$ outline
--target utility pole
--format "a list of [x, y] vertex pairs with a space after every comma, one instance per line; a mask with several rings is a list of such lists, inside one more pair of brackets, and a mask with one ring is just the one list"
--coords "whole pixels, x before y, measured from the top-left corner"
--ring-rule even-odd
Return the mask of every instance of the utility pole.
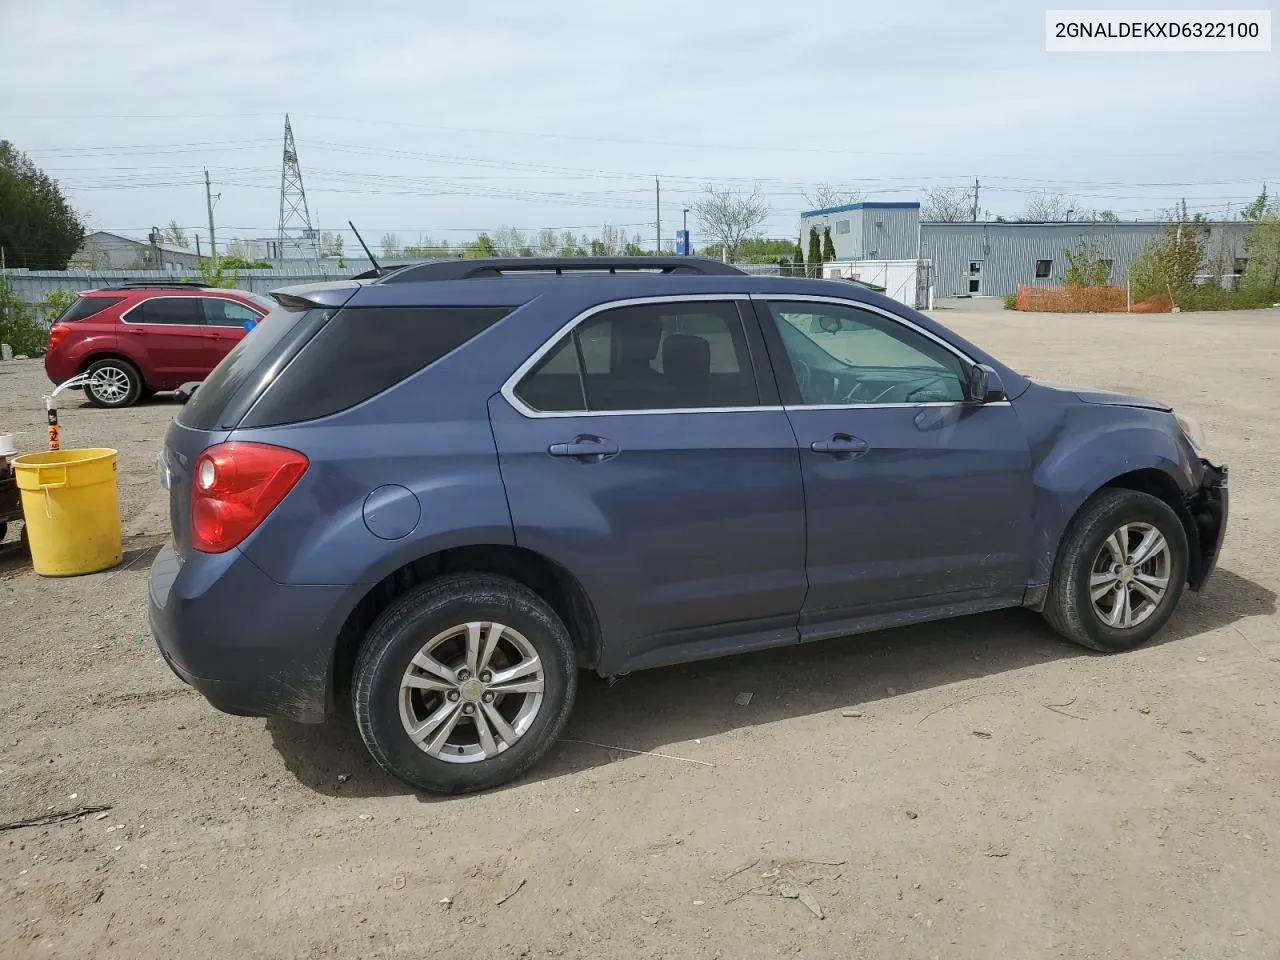
[[193, 231], [193, 234], [196, 246], [197, 259], [197, 263], [199, 263], [201, 256], [201, 250], [200, 241], [199, 237], [198, 232]]
[[976, 223], [979, 206], [979, 189], [980, 185], [979, 180], [975, 178], [973, 193], [972, 216], [972, 221]]
[[210, 236], [211, 258], [213, 271], [216, 272], [218, 268], [214, 225], [213, 202], [209, 172], [206, 167], [204, 173], [205, 177], [206, 193], [208, 216], [208, 221]]
[[656, 244], [655, 255], [660, 256], [662, 252], [661, 247], [661, 227], [660, 204], [660, 180], [655, 176], [655, 234]]

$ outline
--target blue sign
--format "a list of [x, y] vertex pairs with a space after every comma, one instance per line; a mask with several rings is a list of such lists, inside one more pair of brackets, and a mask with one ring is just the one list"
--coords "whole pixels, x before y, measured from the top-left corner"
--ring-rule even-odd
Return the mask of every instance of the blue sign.
[[691, 255], [691, 248], [689, 231], [685, 230], [678, 230], [676, 233], [676, 255], [687, 256]]

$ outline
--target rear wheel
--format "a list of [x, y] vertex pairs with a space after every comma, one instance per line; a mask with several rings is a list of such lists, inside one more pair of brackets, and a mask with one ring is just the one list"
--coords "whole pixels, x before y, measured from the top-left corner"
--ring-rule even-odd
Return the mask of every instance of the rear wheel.
[[576, 691], [576, 659], [568, 632], [553, 610], [530, 589], [505, 577], [480, 573], [445, 576], [414, 590], [395, 601], [372, 625], [356, 660], [351, 701], [360, 732], [372, 756], [389, 773], [418, 788], [438, 793], [459, 793], [492, 787], [518, 777], [546, 753], [567, 722]]
[[1117, 652], [1136, 648], [1160, 630], [1170, 617], [1186, 584], [1188, 565], [1188, 548], [1185, 529], [1176, 513], [1163, 501], [1148, 494], [1125, 489], [1109, 489], [1098, 494], [1081, 509], [1064, 538], [1045, 607], [1046, 620], [1062, 635], [1089, 648], [1105, 652]]
[[110, 357], [93, 361], [85, 371], [90, 378], [84, 386], [85, 396], [93, 405], [104, 408], [120, 408], [130, 406], [137, 401], [145, 386], [141, 374], [133, 364], [126, 360]]

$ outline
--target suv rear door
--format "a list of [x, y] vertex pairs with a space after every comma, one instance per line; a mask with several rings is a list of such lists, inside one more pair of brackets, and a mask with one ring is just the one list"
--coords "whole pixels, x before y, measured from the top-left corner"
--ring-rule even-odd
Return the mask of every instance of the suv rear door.
[[606, 642], [600, 669], [606, 674], [678, 660], [797, 641], [796, 621], [805, 591], [804, 555], [805, 521], [802, 482], [794, 435], [780, 404], [748, 298], [717, 295], [697, 297], [652, 297], [607, 304], [586, 311], [533, 355], [489, 403], [517, 543], [550, 557], [580, 577], [593, 600]]
[[120, 332], [121, 348], [138, 361], [148, 386], [157, 389], [171, 389], [187, 381], [201, 379], [210, 369], [208, 362], [211, 341], [206, 336], [201, 298], [190, 295], [158, 295], [148, 297], [122, 313]]

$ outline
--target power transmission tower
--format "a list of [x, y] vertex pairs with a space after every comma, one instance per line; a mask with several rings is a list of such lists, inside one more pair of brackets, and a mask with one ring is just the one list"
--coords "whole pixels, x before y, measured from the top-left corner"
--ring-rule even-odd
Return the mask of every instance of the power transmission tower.
[[312, 227], [290, 119], [286, 113], [284, 133], [280, 206], [276, 259], [283, 259], [290, 253], [318, 257], [317, 233]]

